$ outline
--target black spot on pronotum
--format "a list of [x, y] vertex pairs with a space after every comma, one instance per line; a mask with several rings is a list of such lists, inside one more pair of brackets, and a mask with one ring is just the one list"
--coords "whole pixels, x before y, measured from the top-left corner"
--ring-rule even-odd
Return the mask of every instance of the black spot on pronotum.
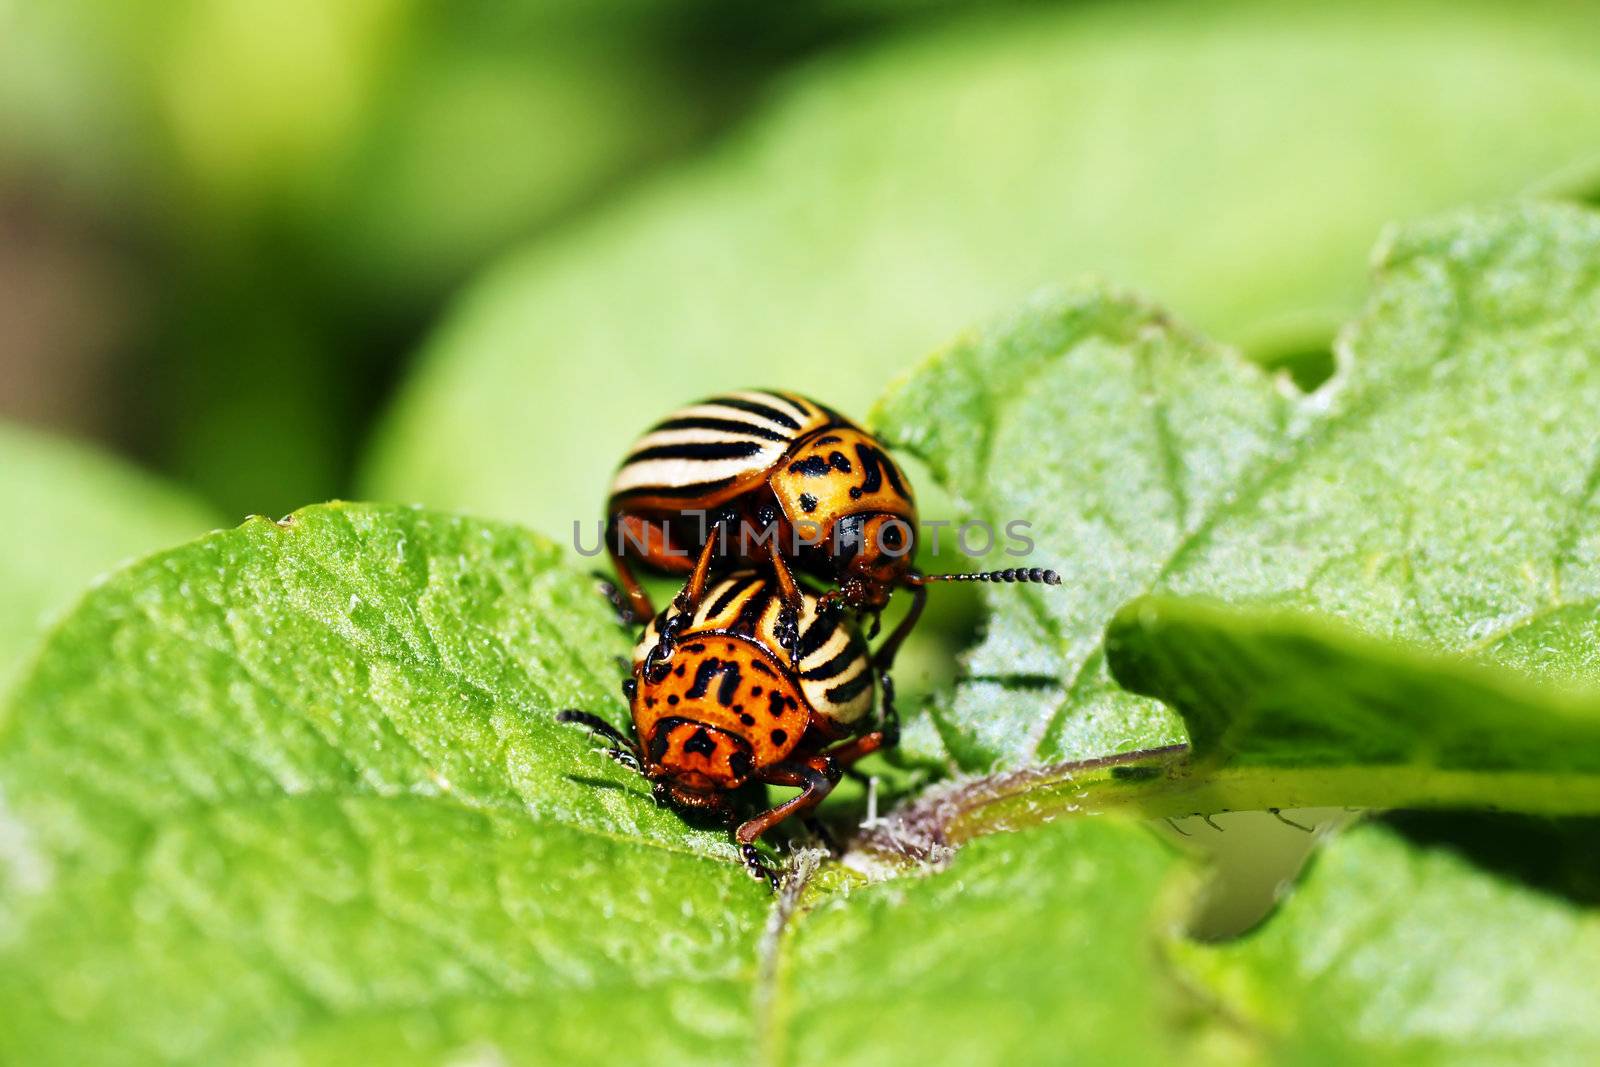
[[708, 757], [714, 755], [717, 746], [705, 728], [698, 728], [684, 743], [683, 749], [686, 753]]
[[774, 745], [781, 746], [785, 744], [788, 739], [788, 735], [786, 731], [780, 728], [772, 730], [770, 734], [771, 741]]
[[814, 512], [818, 504], [817, 498], [811, 494], [807, 493], [803, 493], [799, 496], [798, 501], [803, 511], [809, 514]]
[[768, 710], [771, 717], [781, 718], [788, 702], [786, 696], [775, 690], [768, 693]]
[[731, 706], [742, 679], [739, 662], [732, 660], [725, 660], [712, 656], [704, 659], [698, 663], [693, 681], [685, 695], [691, 699], [700, 699], [707, 695], [713, 680], [717, 680], [716, 700], [724, 707]]
[[669, 694], [667, 698], [667, 704], [675, 706], [680, 702], [679, 696], [675, 694]]
[[828, 460], [830, 465], [836, 470], [843, 473], [851, 473], [853, 468], [848, 458], [838, 451], [834, 451], [829, 454]]
[[824, 457], [812, 455], [791, 464], [788, 469], [789, 473], [801, 475], [808, 477], [819, 477], [827, 475], [830, 468]]
[[742, 680], [738, 664], [734, 662], [728, 662], [725, 666], [717, 694], [718, 703], [725, 707], [730, 707], [734, 700]]
[[754, 726], [757, 720], [751, 715], [747, 713], [742, 713], [739, 717], [742, 724], [746, 726]]

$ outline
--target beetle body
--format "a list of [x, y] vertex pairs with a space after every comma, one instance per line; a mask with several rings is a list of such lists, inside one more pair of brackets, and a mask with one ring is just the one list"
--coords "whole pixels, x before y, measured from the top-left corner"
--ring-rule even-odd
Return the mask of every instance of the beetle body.
[[734, 833], [748, 867], [771, 880], [753, 845], [761, 835], [789, 817], [806, 814], [830, 792], [846, 766], [898, 738], [888, 690], [881, 724], [873, 728], [877, 668], [855, 623], [848, 615], [821, 610], [818, 596], [803, 589], [801, 610], [793, 617], [775, 580], [761, 572], [737, 572], [709, 586], [691, 611], [675, 605], [652, 619], [634, 649], [631, 678], [623, 685], [629, 699], [634, 736], [625, 737], [591, 714], [563, 711], [561, 719], [586, 725], [618, 745], [611, 753], [637, 768], [653, 785], [657, 799], [678, 807], [732, 818], [747, 787], [769, 784], [801, 786], [801, 795], [742, 822]]
[[635, 443], [614, 477], [608, 508], [610, 519], [607, 542], [635, 616], [650, 617], [650, 602], [630, 570], [630, 562], [664, 573], [690, 573], [708, 552], [727, 567], [771, 564], [792, 605], [790, 567], [837, 585], [840, 597], [848, 606], [881, 609], [893, 587], [906, 579], [914, 553], [917, 512], [911, 485], [901, 469], [871, 434], [823, 405], [792, 393], [749, 391], [714, 397], [671, 413]]

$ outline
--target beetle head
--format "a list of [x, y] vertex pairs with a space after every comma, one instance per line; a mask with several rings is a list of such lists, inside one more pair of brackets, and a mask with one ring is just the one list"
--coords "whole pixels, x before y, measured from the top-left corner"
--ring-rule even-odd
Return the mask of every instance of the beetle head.
[[882, 512], [864, 512], [845, 516], [837, 522], [834, 528], [830, 553], [838, 572], [838, 581], [842, 602], [852, 608], [877, 612], [885, 606], [894, 587], [902, 583], [911, 566], [915, 550], [915, 533], [911, 524], [900, 515]]

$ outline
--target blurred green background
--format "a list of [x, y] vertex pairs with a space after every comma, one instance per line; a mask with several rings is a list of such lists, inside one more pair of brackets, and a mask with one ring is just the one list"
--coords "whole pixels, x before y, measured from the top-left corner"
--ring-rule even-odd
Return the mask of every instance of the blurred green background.
[[[10, 484], [49, 436], [82, 438], [165, 478], [149, 508], [172, 519], [137, 537], [113, 520], [75, 570], [37, 547], [56, 495], [38, 495], [38, 524], [0, 539], [19, 575], [50, 569], [70, 589], [116, 559], [200, 527], [343, 495], [414, 501], [525, 521], [558, 538], [598, 514], [608, 473], [632, 434], [672, 405], [729, 385], [800, 387], [862, 417], [887, 382], [964, 328], [1018, 304], [1036, 289], [1090, 272], [1142, 291], [1309, 387], [1328, 371], [1333, 327], [1361, 304], [1367, 253], [1386, 222], [1525, 195], [1593, 200], [1600, 189], [1600, 10], [1578, 3], [982, 3], [957, 0], [827, 0], [756, 6], [721, 0], [482, 2], [251, 0], [14, 0], [0, 6], [0, 416], [28, 446], [0, 445]], [[31, 620], [66, 594], [54, 586], [21, 599]], [[30, 484], [76, 479], [33, 464]], [[58, 521], [85, 524], [81, 501]]]

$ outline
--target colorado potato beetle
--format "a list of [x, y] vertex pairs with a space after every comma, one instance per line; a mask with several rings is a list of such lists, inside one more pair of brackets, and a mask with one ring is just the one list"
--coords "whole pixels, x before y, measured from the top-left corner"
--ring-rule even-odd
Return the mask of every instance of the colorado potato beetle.
[[911, 569], [916, 547], [917, 512], [912, 488], [903, 470], [871, 434], [826, 406], [791, 392], [747, 391], [713, 397], [673, 412], [638, 439], [614, 476], [609, 499], [606, 539], [629, 615], [642, 621], [655, 613], [630, 564], [663, 573], [704, 573], [751, 566], [770, 566], [785, 604], [797, 610], [800, 597], [793, 573], [796, 569], [834, 585], [823, 602], [876, 613], [897, 587], [913, 590], [913, 606], [886, 645], [890, 656], [919, 616], [930, 581], [1060, 582], [1053, 570], [1022, 568], [970, 574], [922, 575]]
[[[887, 677], [881, 715], [872, 716], [878, 667], [851, 617], [822, 610], [815, 592], [802, 588], [798, 619], [792, 622], [777, 584], [767, 574], [748, 571], [731, 574], [705, 589], [692, 613], [674, 605], [650, 621], [633, 651], [631, 676], [623, 683], [632, 718], [632, 737], [597, 716], [574, 708], [559, 713], [558, 720], [586, 727], [609, 742], [608, 754], [649, 779], [657, 802], [731, 822], [771, 785], [800, 787], [799, 795], [738, 823], [733, 835], [748, 871], [777, 888], [777, 878], [762, 860], [754, 843], [786, 818], [806, 815], [829, 794], [846, 769], [863, 757], [898, 740], [898, 727]], [[786, 631], [797, 628], [797, 641]]]

